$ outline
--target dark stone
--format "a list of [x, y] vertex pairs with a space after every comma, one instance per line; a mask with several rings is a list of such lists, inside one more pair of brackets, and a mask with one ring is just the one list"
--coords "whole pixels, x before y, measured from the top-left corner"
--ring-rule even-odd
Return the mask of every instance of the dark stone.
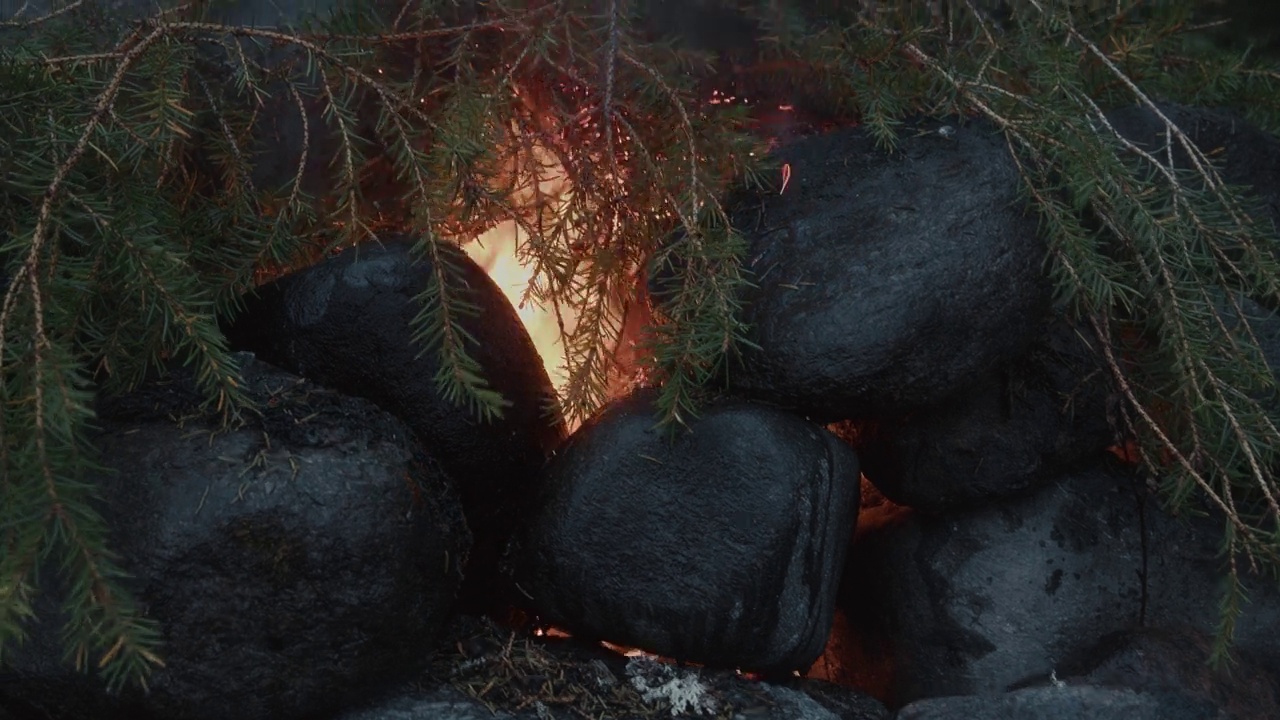
[[780, 149], [777, 159], [791, 166], [791, 180], [785, 192], [756, 195], [735, 202], [734, 222], [749, 239], [748, 267], [757, 286], [743, 297], [752, 344], [741, 349], [741, 367], [729, 371], [731, 387], [747, 396], [792, 408], [823, 422], [902, 412], [938, 403], [1023, 351], [1047, 307], [1049, 284], [1042, 267], [1047, 247], [1018, 197], [1019, 178], [1002, 137], [985, 122], [963, 126], [926, 122], [902, 128], [901, 155], [882, 153], [866, 129], [851, 129], [808, 138]]
[[[654, 663], [642, 672], [664, 673], [653, 680], [660, 685], [673, 682], [674, 687], [691, 687], [695, 681], [705, 688], [706, 696], [713, 699], [723, 718], [726, 706], [732, 720], [888, 720], [890, 712], [875, 700], [846, 688], [828, 691], [828, 696], [840, 695], [845, 698], [837, 703], [833, 700], [821, 701], [801, 689], [767, 683], [754, 683], [723, 671], [708, 679], [706, 673]], [[408, 691], [371, 707], [339, 715], [336, 720], [537, 720], [561, 716], [545, 709], [550, 705], [535, 700], [525, 709], [500, 709], [495, 712], [486, 703], [465, 694], [451, 685], [424, 691]], [[715, 717], [700, 709], [685, 707], [683, 711], [667, 710], [669, 703], [654, 700], [637, 706], [609, 707], [611, 717], [638, 718], [645, 717], [698, 718]], [[611, 678], [616, 684], [635, 676], [642, 664], [632, 664], [632, 674]]]
[[338, 715], [335, 720], [542, 720], [534, 708], [509, 712], [492, 710], [484, 703], [449, 685], [426, 691], [409, 691], [386, 699], [370, 707], [355, 710]]
[[[906, 703], [925, 697], [995, 693], [1046, 679], [1099, 646], [1105, 638], [1145, 626], [1184, 626], [1212, 634], [1218, 620], [1225, 563], [1220, 555], [1221, 523], [1215, 519], [1188, 520], [1169, 516], [1146, 494], [1145, 485], [1125, 468], [1086, 470], [1062, 477], [1030, 496], [991, 502], [982, 507], [935, 516], [915, 513], [859, 538], [846, 573], [857, 579], [860, 604], [845, 615], [888, 639], [888, 662], [893, 666], [893, 702]], [[1273, 673], [1279, 665], [1280, 591], [1263, 579], [1244, 577], [1249, 601], [1237, 623], [1235, 651]]]
[[189, 371], [99, 405], [97, 444], [108, 472], [91, 478], [99, 490], [112, 545], [147, 616], [161, 623], [164, 665], [149, 678], [150, 691], [108, 698], [96, 676], [78, 673], [63, 663], [56, 587], [42, 594], [43, 609], [30, 641], [7, 658], [11, 664], [0, 676], [0, 705], [40, 709], [51, 717], [198, 720], [307, 718], [366, 697], [419, 674], [448, 619], [461, 582], [460, 561], [471, 542], [454, 491], [437, 464], [424, 455], [405, 426], [368, 402], [340, 396], [243, 356], [245, 389], [261, 410], [235, 429], [218, 433], [218, 419], [204, 413]]
[[[1147, 532], [1148, 555], [1145, 570], [1148, 586], [1145, 596], [1145, 617], [1149, 625], [1160, 627], [1185, 627], [1212, 636], [1216, 634], [1221, 616], [1227, 564], [1222, 552], [1224, 519], [1214, 510], [1211, 515], [1208, 508], [1195, 508], [1208, 517], [1171, 518], [1157, 509], [1148, 507], [1143, 519]], [[1247, 561], [1240, 558], [1240, 571], [1246, 599], [1241, 602], [1241, 614], [1235, 624], [1231, 652], [1239, 660], [1253, 664], [1280, 679], [1280, 589], [1273, 575], [1251, 573]]]
[[803, 693], [842, 720], [887, 720], [890, 714], [883, 704], [874, 698], [845, 685], [814, 680], [802, 680], [794, 682], [792, 688]]
[[1239, 658], [1229, 667], [1215, 669], [1210, 662], [1212, 639], [1205, 633], [1185, 627], [1166, 629], [1146, 628], [1120, 633], [1103, 639], [1099, 646], [1087, 650], [1079, 660], [1065, 662], [1057, 675], [1072, 685], [1083, 684], [1130, 689], [1157, 694], [1182, 693], [1198, 704], [1211, 703], [1221, 709], [1224, 716], [1239, 720], [1272, 720], [1280, 717], [1280, 705], [1277, 694], [1279, 677]]
[[895, 715], [895, 720], [1220, 720], [1219, 710], [1210, 703], [1194, 701], [1179, 693], [1155, 693], [1090, 686], [1070, 686], [1066, 687], [1030, 688], [1004, 694], [963, 697], [945, 697], [918, 701], [903, 708]]
[[[731, 670], [682, 667], [643, 656], [631, 657], [575, 638], [552, 639], [462, 618], [455, 641], [444, 644], [433, 665], [435, 680], [402, 689], [369, 706], [340, 715], [337, 720], [528, 720], [567, 717], [610, 717], [636, 720], [655, 717], [696, 718], [718, 717], [739, 720], [888, 720], [889, 712], [881, 703], [855, 690], [826, 683], [792, 679], [782, 683], [752, 681]], [[471, 694], [484, 688], [483, 702]], [[446, 685], [438, 678], [451, 678]]]
[[1110, 374], [1097, 353], [1094, 333], [1076, 328], [1063, 317], [1051, 321], [1029, 352], [1002, 371], [992, 372], [971, 389], [944, 403], [897, 419], [882, 421], [857, 446], [865, 475], [889, 500], [918, 510], [936, 512], [1027, 492], [1082, 464], [1096, 460], [1117, 436], [1107, 420], [1112, 397]]
[[[1270, 223], [1273, 231], [1280, 228], [1280, 139], [1248, 122], [1230, 111], [1160, 103], [1160, 110], [1184, 131], [1197, 147], [1219, 164], [1223, 179], [1229, 184], [1249, 187], [1263, 212], [1256, 220]], [[1135, 105], [1115, 110], [1108, 114], [1109, 121], [1122, 135], [1147, 150], [1163, 152], [1167, 144], [1164, 124], [1147, 107]], [[1175, 161], [1179, 168], [1188, 169], [1192, 167], [1185, 152], [1175, 145]]]
[[426, 289], [433, 269], [428, 258], [413, 262], [410, 240], [399, 238], [349, 249], [314, 266], [262, 286], [226, 331], [232, 345], [322, 385], [373, 401], [405, 422], [456, 482], [476, 544], [467, 569], [469, 587], [479, 599], [495, 593], [493, 572], [511, 528], [530, 500], [536, 474], [564, 433], [563, 421], [549, 414], [555, 395], [540, 358], [510, 303], [480, 267], [456, 249], [442, 248], [450, 261], [454, 301], [473, 304], [479, 313], [461, 320], [473, 339], [466, 347], [492, 388], [510, 402], [501, 419], [486, 422], [441, 394], [435, 382], [440, 366], [437, 349], [415, 343], [412, 321], [422, 307], [414, 299]]
[[518, 584], [545, 621], [584, 637], [603, 639], [706, 665], [782, 673], [808, 667], [821, 653], [832, 623], [834, 597], [858, 506], [858, 461], [852, 450], [825, 430], [779, 410], [738, 401], [714, 403], [673, 438], [658, 428], [650, 391], [613, 403], [579, 430], [548, 467], [544, 493], [519, 537], [514, 555]]

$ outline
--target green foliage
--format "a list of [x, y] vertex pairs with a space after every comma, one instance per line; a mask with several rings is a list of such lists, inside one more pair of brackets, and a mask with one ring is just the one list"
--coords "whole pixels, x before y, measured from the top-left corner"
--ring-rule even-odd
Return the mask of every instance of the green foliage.
[[[749, 132], [748, 108], [707, 103], [717, 59], [642, 33], [644, 4], [618, 0], [499, 0], [478, 4], [417, 0], [384, 17], [375, 3], [346, 2], [321, 22], [290, 30], [215, 23], [203, 2], [132, 19], [107, 14], [94, 2], [73, 2], [52, 16], [0, 22], [0, 258], [9, 279], [0, 318], [0, 649], [20, 642], [40, 570], [55, 565], [68, 586], [66, 641], [80, 667], [100, 666], [116, 686], [158, 663], [158, 628], [137, 613], [93, 507], [92, 407], [96, 393], [125, 391], [166, 361], [193, 364], [208, 399], [231, 417], [242, 405], [235, 366], [216, 324], [260, 278], [387, 230], [410, 231], [435, 270], [415, 322], [415, 342], [441, 359], [437, 383], [444, 395], [486, 418], [505, 406], [467, 351], [473, 307], [461, 301], [451, 245], [507, 220], [520, 227], [523, 257], [537, 270], [527, 299], [573, 312], [579, 321], [563, 340], [570, 380], [561, 397], [565, 413], [583, 418], [605, 399], [620, 323], [643, 268], [662, 280], [648, 360], [667, 420], [686, 418], [745, 330], [738, 316], [743, 246], [719, 200], [731, 183], [761, 183], [763, 140]], [[1203, 500], [1225, 517], [1230, 589], [1224, 597], [1223, 647], [1241, 602], [1237, 558], [1275, 568], [1280, 513], [1270, 472], [1279, 442], [1274, 408], [1260, 401], [1275, 389], [1248, 326], [1242, 296], [1279, 308], [1274, 232], [1170, 122], [1169, 146], [1194, 163], [1174, 168], [1166, 155], [1143, 152], [1112, 131], [1104, 110], [1157, 99], [1240, 106], [1266, 128], [1280, 127], [1276, 68], [1207, 45], [1196, 3], [1019, 2], [1000, 12], [978, 3], [838, 3], [722, 0], [718, 5], [755, 16], [768, 30], [764, 50], [748, 68], [759, 84], [819, 99], [836, 115], [864, 123], [892, 150], [903, 117], [913, 113], [982, 115], [1004, 131], [1053, 246], [1049, 264], [1062, 303], [1093, 325], [1128, 410], [1124, 419], [1171, 502], [1186, 509]], [[291, 114], [299, 129], [296, 164], [278, 177], [259, 162], [272, 117]], [[564, 173], [571, 193], [549, 191]]]
[[[931, 17], [881, 3], [871, 19], [865, 13], [819, 31], [779, 27], [773, 50], [794, 69], [809, 69], [812, 58], [847, 102], [846, 112], [861, 117], [886, 146], [894, 146], [894, 122], [908, 111], [983, 117], [1003, 130], [1024, 177], [1025, 195], [1038, 211], [1051, 245], [1049, 268], [1061, 303], [1092, 325], [1125, 405], [1124, 426], [1171, 506], [1183, 512], [1217, 511], [1226, 523], [1225, 548], [1229, 571], [1215, 659], [1223, 660], [1244, 598], [1237, 563], [1242, 556], [1253, 569], [1280, 569], [1280, 488], [1272, 478], [1280, 446], [1274, 376], [1265, 364], [1249, 321], [1258, 315], [1243, 299], [1279, 308], [1276, 229], [1264, 211], [1222, 181], [1216, 161], [1201, 151], [1161, 109], [1164, 101], [1243, 108], [1250, 119], [1273, 131], [1280, 126], [1276, 67], [1213, 49], [1200, 32], [1214, 25], [1199, 17], [1200, 3], [1071, 3], [1034, 0], [1010, 5], [1001, 16], [972, 3], [955, 3]], [[1154, 115], [1165, 136], [1165, 149], [1145, 150], [1118, 133], [1105, 111], [1135, 104]]]
[[[157, 627], [139, 614], [110, 552], [89, 482], [94, 396], [131, 389], [155, 368], [174, 361], [195, 365], [202, 390], [230, 419], [242, 406], [236, 368], [217, 325], [256, 280], [332, 249], [374, 239], [385, 229], [413, 232], [435, 271], [422, 297], [413, 340], [441, 358], [437, 383], [444, 396], [487, 418], [501, 413], [505, 403], [470, 354], [466, 321], [478, 312], [462, 298], [452, 245], [504, 220], [517, 222], [538, 272], [529, 299], [572, 310], [579, 320], [564, 342], [571, 379], [562, 399], [567, 414], [583, 417], [604, 401], [623, 308], [617, 298], [633, 298], [639, 270], [652, 256], [679, 253], [683, 290], [666, 315], [691, 329], [659, 338], [652, 372], [670, 381], [665, 405], [672, 414], [689, 412], [708, 369], [742, 332], [732, 312], [740, 283], [736, 241], [716, 200], [729, 182], [754, 173], [746, 161], [763, 153], [738, 108], [713, 112], [696, 99], [693, 70], [706, 59], [638, 37], [625, 5], [490, 3], [481, 18], [459, 18], [454, 3], [407, 3], [399, 17], [381, 17], [371, 3], [344, 3], [322, 22], [294, 30], [223, 26], [198, 6], [130, 18], [108, 15], [95, 3], [75, 2], [49, 16], [0, 24], [0, 118], [7, 141], [0, 149], [0, 254], [10, 281], [0, 314], [0, 352], [4, 554], [0, 558], [0, 639], [7, 648], [22, 640], [38, 568], [55, 564], [69, 581], [67, 641], [78, 667], [103, 666], [113, 687], [157, 664]], [[302, 132], [296, 166], [280, 179], [258, 168], [271, 113], [294, 112]], [[554, 196], [538, 188], [566, 173], [573, 192]], [[669, 250], [659, 245], [679, 225], [685, 239]], [[310, 185], [316, 158], [328, 164], [319, 187]]]

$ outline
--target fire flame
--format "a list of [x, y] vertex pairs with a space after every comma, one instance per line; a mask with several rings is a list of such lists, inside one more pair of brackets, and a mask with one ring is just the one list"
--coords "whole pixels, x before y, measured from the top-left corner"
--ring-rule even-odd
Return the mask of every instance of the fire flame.
[[[555, 390], [563, 398], [569, 379], [563, 338], [576, 330], [578, 318], [574, 308], [564, 305], [548, 307], [526, 293], [536, 273], [532, 263], [522, 256], [522, 230], [514, 220], [508, 220], [489, 229], [475, 238], [461, 238], [464, 251], [487, 272], [515, 308], [539, 355]], [[536, 178], [522, 178], [511, 198], [512, 204], [525, 208], [550, 206], [552, 210], [566, 206], [573, 190], [568, 174], [556, 155], [535, 139], [520, 137], [520, 129], [512, 125], [512, 140], [522, 140], [521, 147], [532, 152], [538, 169]], [[620, 333], [615, 350], [615, 361], [621, 366], [634, 365], [636, 361], [636, 340], [648, 318], [643, 302], [626, 305], [618, 297], [617, 316]], [[749, 99], [716, 90], [709, 97], [710, 105], [752, 104]], [[535, 93], [519, 92], [532, 116], [546, 115], [538, 106]], [[787, 164], [782, 167], [781, 191], [785, 192], [792, 178], [792, 167]], [[629, 379], [619, 373], [613, 391], [623, 391]], [[778, 112], [789, 113], [794, 110], [790, 104], [777, 105]], [[507, 169], [512, 173], [526, 172], [513, 166]], [[570, 431], [577, 424], [571, 418]]]
[[[531, 296], [528, 291], [536, 276], [535, 264], [522, 252], [527, 232], [514, 220], [505, 220], [471, 240], [463, 239], [462, 248], [495, 282], [516, 310], [542, 361], [552, 385], [563, 400], [571, 378], [566, 359], [565, 337], [572, 337], [578, 326], [578, 312], [568, 303], [548, 305]], [[507, 177], [516, 179], [509, 201], [516, 207], [541, 213], [563, 214], [568, 207], [574, 190], [569, 174], [558, 157], [536, 137], [521, 137], [520, 128], [512, 124], [512, 139], [526, 155], [526, 164], [517, 165], [515, 159], [504, 169]], [[617, 329], [617, 336], [604, 339], [615, 344], [610, 395], [626, 390], [623, 367], [634, 363], [634, 343], [623, 343], [622, 339], [637, 336], [647, 317], [640, 309], [640, 303], [627, 303], [625, 298], [606, 298], [606, 310]], [[546, 115], [539, 108], [534, 94], [520, 92], [530, 113], [535, 116]], [[581, 233], [571, 231], [565, 240], [572, 243], [579, 241]], [[582, 418], [566, 418], [571, 432]]]
[[[578, 313], [570, 303], [548, 305], [528, 293], [537, 273], [534, 263], [522, 253], [522, 245], [528, 238], [516, 220], [509, 218], [461, 245], [469, 257], [484, 269], [516, 310], [544, 366], [552, 386], [562, 400], [570, 380], [564, 338], [572, 336], [578, 325]], [[569, 204], [573, 189], [568, 173], [556, 155], [536, 140], [520, 143], [525, 150], [532, 153], [534, 170], [516, 165], [514, 159], [505, 171], [517, 180], [509, 200], [516, 207], [558, 213]], [[574, 431], [582, 419], [567, 417], [568, 431]], [[512, 125], [513, 140], [520, 142], [519, 128]]]
[[566, 366], [562, 336], [575, 330], [577, 318], [573, 308], [562, 306], [559, 313], [534, 299], [524, 297], [536, 270], [519, 256], [521, 237], [519, 228], [513, 219], [489, 229], [463, 248], [470, 258], [483, 268], [511, 303], [529, 335], [557, 392], [563, 392], [569, 378]]

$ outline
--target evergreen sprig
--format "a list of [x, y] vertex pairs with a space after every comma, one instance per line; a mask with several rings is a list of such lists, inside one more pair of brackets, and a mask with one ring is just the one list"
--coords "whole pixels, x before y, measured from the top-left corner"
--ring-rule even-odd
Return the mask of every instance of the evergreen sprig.
[[[1003, 131], [1024, 178], [1024, 193], [1039, 214], [1050, 245], [1049, 269], [1061, 304], [1094, 328], [1101, 353], [1125, 402], [1124, 432], [1137, 440], [1138, 453], [1172, 507], [1183, 512], [1217, 511], [1224, 520], [1227, 581], [1213, 660], [1224, 661], [1244, 597], [1238, 560], [1273, 575], [1280, 566], [1280, 488], [1272, 477], [1280, 447], [1274, 374], [1267, 366], [1254, 331], [1263, 306], [1276, 307], [1279, 273], [1274, 223], [1244, 193], [1224, 183], [1218, 165], [1165, 113], [1163, 101], [1240, 107], [1266, 128], [1280, 128], [1280, 97], [1275, 92], [1276, 67], [1206, 47], [1199, 32], [1213, 26], [1196, 3], [1108, 4], [1032, 0], [1022, 4], [950, 3], [937, 15], [914, 10], [915, 5], [878, 3], [871, 18], [865, 12], [819, 32], [778, 32], [774, 50], [800, 73], [814, 57], [831, 85], [849, 90], [846, 112], [861, 117], [886, 146], [894, 146], [896, 121], [908, 112], [984, 117]], [[1145, 149], [1112, 126], [1107, 110], [1134, 105], [1151, 114], [1164, 134], [1164, 148]]]
[[[743, 245], [719, 200], [729, 183], [760, 180], [764, 153], [744, 106], [711, 105], [705, 94], [718, 59], [642, 33], [645, 4], [618, 0], [493, 0], [473, 6], [440, 0], [343, 4], [327, 18], [284, 29], [221, 24], [200, 2], [124, 19], [90, 0], [75, 0], [44, 16], [0, 21], [0, 254], [7, 277], [0, 328], [0, 651], [22, 640], [42, 567], [58, 565], [67, 584], [65, 640], [75, 663], [101, 667], [114, 688], [159, 663], [158, 629], [140, 613], [107, 546], [108, 531], [94, 510], [93, 403], [98, 393], [125, 391], [167, 361], [195, 364], [202, 391], [231, 418], [244, 401], [218, 323], [258, 281], [388, 230], [417, 234], [416, 252], [435, 268], [414, 323], [416, 343], [441, 358], [437, 383], [444, 395], [484, 417], [501, 413], [504, 404], [467, 351], [475, 309], [462, 301], [450, 247], [505, 221], [519, 228], [522, 256], [537, 271], [526, 296], [578, 319], [564, 328], [564, 413], [584, 418], [607, 397], [620, 323], [648, 271], [658, 289], [648, 371], [663, 387], [660, 403], [668, 421], [692, 416], [702, 390], [746, 333], [738, 317]], [[1277, 444], [1272, 378], [1250, 330], [1248, 297], [1276, 307], [1275, 230], [1165, 116], [1169, 152], [1144, 151], [1114, 130], [1105, 111], [1135, 102], [1158, 114], [1156, 99], [1235, 105], [1269, 129], [1280, 125], [1276, 69], [1247, 55], [1229, 56], [1206, 47], [1195, 3], [1034, 2], [856, 3], [721, 0], [720, 6], [754, 16], [768, 31], [749, 71], [764, 85], [822, 99], [825, 110], [863, 123], [891, 150], [903, 117], [917, 112], [984, 116], [1003, 130], [1052, 245], [1049, 267], [1061, 302], [1094, 326], [1146, 462], [1179, 508], [1205, 501], [1225, 518], [1231, 590], [1224, 595], [1223, 650], [1242, 599], [1236, 560], [1275, 569], [1280, 510], [1270, 473]], [[285, 115], [299, 123], [295, 163], [280, 174], [262, 165], [263, 132]]]
[[[671, 379], [665, 407], [673, 414], [692, 411], [695, 386], [742, 330], [735, 320], [737, 243], [716, 200], [728, 182], [752, 174], [751, 157], [764, 157], [741, 109], [712, 111], [687, 72], [706, 61], [635, 32], [635, 7], [626, 2], [490, 2], [478, 17], [459, 17], [454, 3], [407, 2], [390, 18], [368, 3], [344, 3], [327, 18], [290, 29], [220, 24], [202, 5], [169, 7], [132, 18], [108, 15], [98, 3], [78, 0], [43, 17], [10, 19], [0, 26], [6, 48], [0, 56], [0, 120], [10, 141], [0, 150], [1, 250], [8, 282], [0, 315], [0, 412], [4, 546], [0, 564], [0, 648], [21, 642], [42, 566], [53, 563], [68, 580], [65, 640], [78, 667], [101, 667], [113, 688], [159, 664], [158, 628], [139, 612], [107, 543], [107, 530], [94, 507], [93, 405], [98, 392], [125, 392], [168, 361], [194, 364], [201, 389], [229, 421], [246, 402], [218, 323], [257, 282], [339, 247], [373, 240], [389, 229], [417, 234], [416, 252], [435, 268], [415, 319], [414, 341], [441, 359], [437, 383], [443, 395], [488, 418], [505, 406], [468, 352], [476, 310], [462, 300], [453, 246], [500, 222], [515, 222], [537, 273], [527, 299], [562, 308], [578, 322], [565, 330], [565, 413], [582, 418], [606, 399], [621, 322], [644, 265], [678, 225], [685, 292], [666, 315], [696, 330], [656, 341], [652, 372]], [[278, 114], [295, 112], [301, 131], [295, 166], [279, 178], [261, 167], [262, 136]], [[317, 159], [330, 169], [315, 183]]]

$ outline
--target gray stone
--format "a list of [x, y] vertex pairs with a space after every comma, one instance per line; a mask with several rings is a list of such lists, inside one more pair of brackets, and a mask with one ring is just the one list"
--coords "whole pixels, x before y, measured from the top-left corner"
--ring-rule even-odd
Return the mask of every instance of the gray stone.
[[1158, 694], [1121, 689], [1086, 686], [1031, 688], [1004, 694], [961, 697], [945, 697], [919, 701], [902, 708], [895, 716], [895, 720], [1218, 720], [1222, 717], [1213, 705], [1191, 700], [1177, 693]]
[[1230, 666], [1214, 667], [1210, 662], [1212, 639], [1206, 633], [1188, 627], [1142, 628], [1104, 638], [1100, 645], [1085, 652], [1078, 661], [1066, 661], [1057, 674], [1067, 684], [1119, 687], [1158, 695], [1181, 694], [1196, 704], [1211, 704], [1219, 708], [1222, 716], [1238, 720], [1273, 720], [1280, 717], [1279, 676], [1237, 656]]
[[495, 711], [473, 698], [451, 687], [445, 686], [431, 691], [419, 693], [408, 693], [393, 697], [369, 707], [340, 714], [335, 720], [542, 720], [534, 709], [512, 713], [499, 710]]
[[787, 190], [736, 199], [733, 219], [749, 240], [748, 267], [756, 287], [743, 297], [751, 344], [741, 349], [741, 366], [728, 371], [730, 387], [746, 396], [789, 407], [823, 422], [908, 411], [940, 402], [1022, 352], [1047, 307], [1049, 285], [1042, 268], [1047, 247], [1018, 197], [1019, 178], [1004, 141], [992, 127], [982, 123], [960, 126], [931, 122], [904, 127], [901, 155], [882, 153], [865, 129], [850, 129], [805, 139], [780, 149], [777, 159], [792, 167]]
[[[992, 502], [982, 507], [935, 517], [917, 513], [861, 538], [853, 553], [859, 610], [845, 615], [886, 637], [894, 676], [893, 696], [901, 703], [932, 696], [995, 693], [1042, 678], [1081, 658], [1107, 638], [1145, 626], [1186, 627], [1211, 634], [1219, 617], [1220, 589], [1225, 566], [1220, 554], [1221, 526], [1216, 520], [1174, 518], [1162, 511], [1137, 478], [1120, 468], [1110, 471], [1088, 470], [1066, 475], [1031, 496]], [[1280, 595], [1272, 582], [1245, 577], [1250, 600], [1237, 624], [1236, 651], [1274, 673], [1279, 655]]]
[[78, 673], [62, 663], [56, 585], [44, 593], [40, 623], [0, 676], [0, 705], [40, 709], [54, 717], [281, 720], [310, 717], [346, 702], [354, 702], [420, 673], [450, 614], [461, 580], [461, 563], [471, 541], [455, 493], [437, 464], [424, 454], [404, 425], [365, 401], [342, 397], [241, 355], [246, 391], [262, 410], [239, 428], [217, 433], [217, 419], [204, 413], [189, 371], [100, 404], [97, 445], [110, 472], [91, 478], [101, 493], [112, 545], [146, 614], [161, 624], [165, 665], [151, 675], [148, 692], [108, 697], [96, 676]]
[[658, 427], [650, 391], [612, 404], [577, 431], [547, 469], [544, 491], [518, 539], [513, 556], [518, 585], [544, 620], [582, 637], [606, 640], [712, 666], [782, 673], [807, 667], [820, 655], [831, 628], [835, 593], [858, 506], [858, 463], [852, 450], [820, 427], [773, 408], [733, 400], [711, 405], [672, 438]]
[[900, 703], [935, 696], [1001, 692], [1029, 677], [1048, 677], [1060, 661], [1106, 635], [1136, 625], [1140, 614], [1142, 558], [1133, 491], [1119, 475], [1089, 472], [1062, 478], [1031, 497], [995, 502], [983, 507], [932, 518], [919, 513], [862, 541], [855, 553], [868, 557], [860, 580], [862, 592], [876, 596], [877, 617], [850, 615], [851, 620], [878, 625], [891, 642], [895, 697]]

